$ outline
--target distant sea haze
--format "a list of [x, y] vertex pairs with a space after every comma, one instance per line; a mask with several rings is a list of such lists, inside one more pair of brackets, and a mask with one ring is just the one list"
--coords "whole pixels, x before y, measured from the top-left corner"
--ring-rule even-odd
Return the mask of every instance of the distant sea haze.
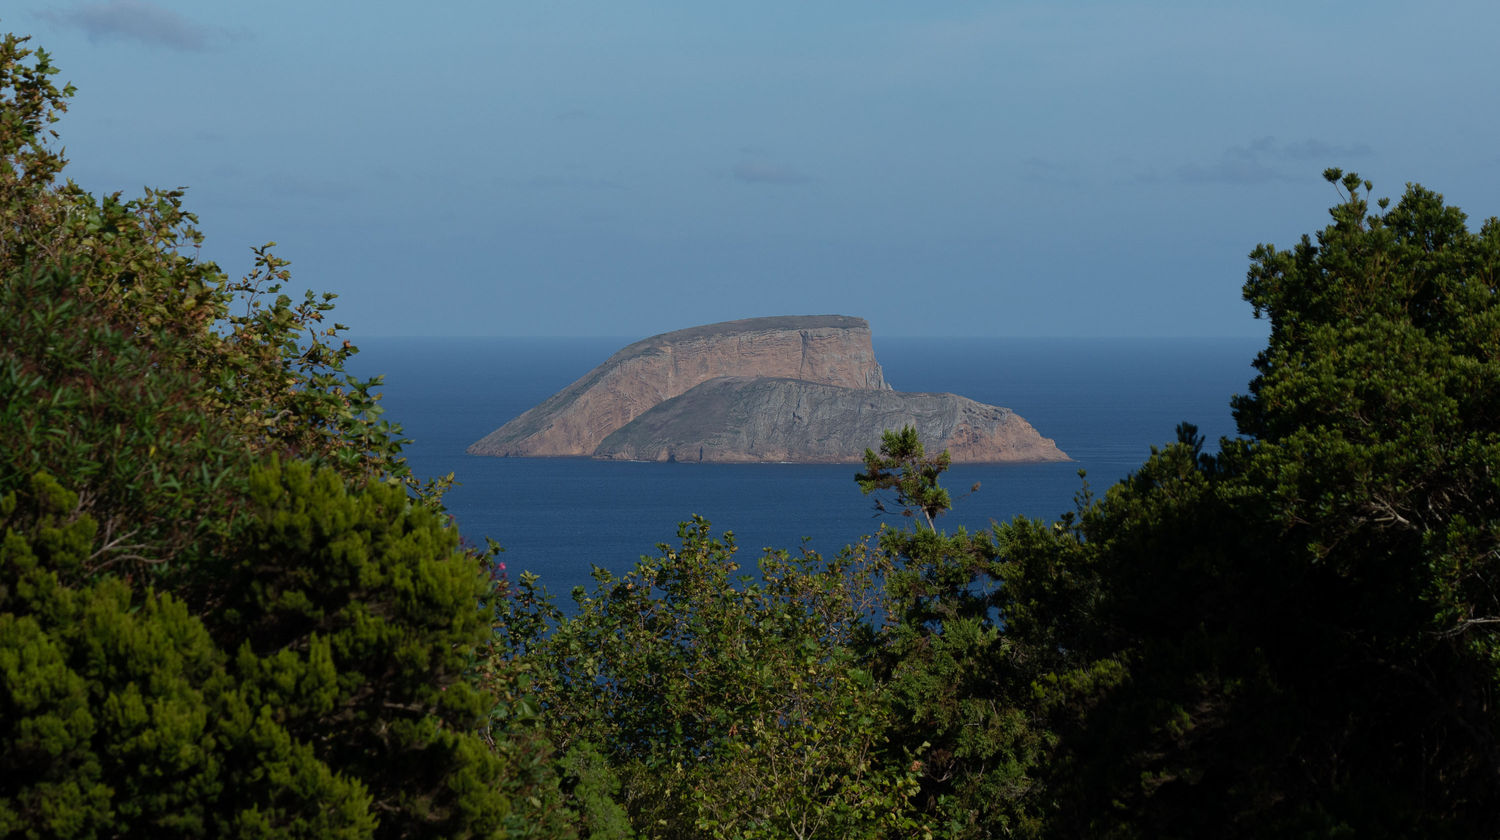
[[[504, 546], [509, 571], [534, 570], [551, 591], [563, 597], [576, 585], [588, 585], [593, 565], [623, 572], [662, 543], [674, 543], [677, 523], [701, 513], [718, 531], [733, 531], [747, 569], [764, 547], [834, 552], [885, 524], [902, 527], [901, 517], [879, 516], [854, 482], [855, 465], [609, 463], [582, 458], [528, 459], [468, 456], [464, 448], [573, 381], [633, 339], [377, 338], [361, 340], [352, 369], [361, 376], [383, 375], [386, 418], [402, 425], [412, 442], [406, 456], [419, 477], [454, 473], [460, 484], [445, 499], [466, 540], [482, 546], [487, 536]], [[1073, 457], [1074, 463], [955, 466], [945, 480], [956, 508], [939, 520], [940, 527], [977, 529], [1019, 515], [1050, 520], [1073, 508], [1082, 469], [1096, 494], [1141, 465], [1153, 447], [1172, 442], [1178, 422], [1193, 422], [1212, 443], [1235, 432], [1228, 400], [1247, 389], [1260, 339], [877, 339], [874, 348], [889, 382], [900, 390], [950, 392], [1014, 410]]]

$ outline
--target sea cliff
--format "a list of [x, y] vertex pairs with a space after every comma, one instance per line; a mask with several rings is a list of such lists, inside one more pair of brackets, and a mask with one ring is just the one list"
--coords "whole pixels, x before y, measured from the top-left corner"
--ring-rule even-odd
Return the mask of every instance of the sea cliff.
[[947, 448], [955, 462], [1043, 461], [1067, 460], [1067, 456], [1012, 411], [949, 394], [916, 394], [891, 391], [874, 356], [869, 325], [860, 318], [829, 315], [748, 319], [685, 329], [652, 337], [627, 346], [574, 383], [467, 448], [470, 454], [504, 456], [589, 456], [609, 459], [748, 462], [755, 461], [856, 462], [867, 447], [877, 447], [883, 430], [913, 424], [932, 448]]

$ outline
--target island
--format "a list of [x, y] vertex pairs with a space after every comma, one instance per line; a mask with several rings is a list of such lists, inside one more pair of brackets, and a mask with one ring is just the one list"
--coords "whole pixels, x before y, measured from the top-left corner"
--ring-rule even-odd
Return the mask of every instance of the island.
[[469, 454], [517, 457], [577, 456], [641, 461], [859, 463], [866, 449], [879, 446], [882, 431], [913, 425], [931, 450], [947, 449], [954, 463], [1041, 462], [1071, 459], [1015, 412], [951, 394], [898, 392], [890, 387], [875, 357], [869, 324], [861, 318], [837, 315], [746, 318], [670, 332], [632, 343], [564, 389], [468, 447]]

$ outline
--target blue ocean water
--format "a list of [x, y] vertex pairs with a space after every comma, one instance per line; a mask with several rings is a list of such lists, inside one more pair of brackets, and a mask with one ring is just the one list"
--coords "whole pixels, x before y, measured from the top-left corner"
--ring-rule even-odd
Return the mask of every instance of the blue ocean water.
[[[900, 518], [878, 517], [853, 480], [856, 465], [601, 463], [587, 459], [518, 459], [467, 456], [465, 447], [573, 381], [633, 339], [381, 338], [362, 340], [352, 370], [363, 376], [381, 374], [387, 418], [402, 425], [410, 439], [406, 455], [420, 477], [454, 473], [460, 483], [445, 499], [466, 539], [478, 545], [491, 536], [507, 549], [503, 559], [512, 573], [531, 569], [554, 594], [565, 595], [574, 585], [587, 585], [592, 565], [624, 572], [659, 543], [675, 543], [677, 523], [701, 513], [718, 532], [732, 531], [747, 567], [763, 547], [833, 551]], [[1228, 399], [1246, 390], [1261, 339], [894, 339], [876, 339], [875, 350], [889, 381], [899, 390], [951, 392], [1013, 409], [1075, 459], [1074, 463], [954, 466], [946, 481], [956, 508], [940, 520], [941, 527], [978, 529], [1019, 515], [1050, 520], [1073, 508], [1081, 468], [1097, 493], [1138, 467], [1154, 446], [1172, 441], [1179, 421], [1194, 422], [1211, 442], [1235, 434]]]

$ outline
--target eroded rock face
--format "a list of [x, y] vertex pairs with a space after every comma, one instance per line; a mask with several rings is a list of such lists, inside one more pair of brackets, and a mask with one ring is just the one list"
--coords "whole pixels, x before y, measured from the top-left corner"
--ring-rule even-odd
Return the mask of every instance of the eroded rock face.
[[605, 437], [665, 400], [671, 399], [708, 380], [728, 376], [786, 377], [853, 388], [882, 389], [887, 387], [873, 351], [869, 326], [863, 319], [844, 316], [789, 316], [732, 321], [662, 334], [631, 344], [565, 389], [469, 447], [469, 454], [507, 456], [548, 456], [591, 455]]
[[728, 377], [712, 380], [660, 404], [607, 437], [594, 452], [595, 457], [634, 460], [728, 462], [790, 461], [803, 462], [858, 462], [866, 448], [878, 448], [883, 431], [912, 425], [933, 450], [948, 449], [953, 462], [1068, 461], [1052, 440], [1041, 437], [1032, 426], [1009, 409], [986, 405], [956, 395], [845, 388], [786, 378]]
[[844, 316], [791, 316], [726, 322], [664, 334], [629, 345], [567, 388], [467, 448], [470, 454], [506, 456], [585, 456], [632, 460], [858, 462], [867, 448], [878, 448], [883, 431], [913, 424], [929, 447], [948, 450], [954, 462], [1057, 461], [1069, 458], [1010, 409], [985, 405], [951, 394], [899, 393], [890, 389], [874, 356], [867, 322]]

